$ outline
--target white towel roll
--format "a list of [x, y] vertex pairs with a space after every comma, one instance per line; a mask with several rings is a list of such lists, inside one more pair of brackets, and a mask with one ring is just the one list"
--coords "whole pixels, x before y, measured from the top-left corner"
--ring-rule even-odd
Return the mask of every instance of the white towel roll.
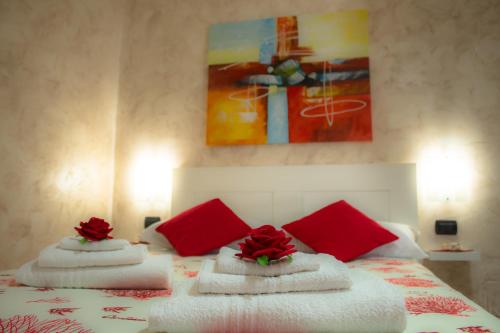
[[110, 251], [119, 250], [123, 249], [126, 245], [130, 245], [129, 241], [122, 239], [107, 239], [99, 241], [91, 241], [84, 243], [80, 243], [80, 238], [74, 237], [65, 237], [59, 242], [58, 247], [62, 249], [68, 250], [79, 251]]
[[293, 254], [293, 260], [290, 264], [288, 261], [282, 261], [266, 266], [262, 266], [256, 263], [240, 259], [234, 255], [240, 252], [228, 247], [223, 247], [220, 250], [216, 258], [216, 271], [220, 273], [243, 275], [270, 276], [277, 276], [281, 275], [307, 271], [317, 271], [320, 266], [317, 255], [298, 252]]
[[40, 252], [38, 260], [38, 265], [41, 267], [58, 267], [62, 268], [69, 267], [81, 267], [104, 266], [111, 266], [137, 264], [142, 263], [147, 256], [148, 253], [147, 246], [141, 244], [136, 245], [126, 245], [123, 249], [111, 251], [96, 251], [92, 252], [84, 251], [78, 251], [66, 250], [58, 248], [57, 245], [51, 245]]

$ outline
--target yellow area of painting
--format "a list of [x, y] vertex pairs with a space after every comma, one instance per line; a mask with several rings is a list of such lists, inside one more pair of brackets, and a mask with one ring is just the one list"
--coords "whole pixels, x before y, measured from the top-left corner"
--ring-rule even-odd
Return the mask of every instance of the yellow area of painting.
[[238, 48], [236, 49], [219, 49], [209, 50], [208, 55], [208, 65], [229, 64], [239, 62], [259, 62], [259, 52], [260, 52], [258, 48]]
[[314, 55], [302, 58], [304, 62], [309, 62], [331, 60], [338, 58], [345, 58], [368, 57], [368, 12], [365, 10], [352, 10], [316, 15], [304, 15], [298, 16], [299, 42], [299, 46], [312, 48]]
[[265, 144], [267, 140], [266, 125], [266, 98], [255, 99], [257, 93], [262, 93], [258, 87], [250, 87], [246, 88], [231, 88], [208, 91], [207, 122], [207, 145], [254, 144]]

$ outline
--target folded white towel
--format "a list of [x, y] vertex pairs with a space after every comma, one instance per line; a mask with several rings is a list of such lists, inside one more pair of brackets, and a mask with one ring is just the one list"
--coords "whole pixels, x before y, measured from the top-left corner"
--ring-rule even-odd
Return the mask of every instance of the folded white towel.
[[198, 275], [198, 292], [203, 293], [234, 294], [249, 294], [280, 293], [294, 291], [313, 291], [326, 290], [345, 289], [350, 288], [351, 284], [348, 267], [343, 263], [328, 254], [318, 254], [317, 256], [321, 266], [318, 271], [296, 273], [283, 275], [275, 277], [251, 276], [228, 274], [223, 274], [215, 272], [215, 260], [204, 260]]
[[122, 239], [107, 239], [99, 241], [91, 241], [84, 243], [85, 244], [80, 243], [80, 238], [74, 237], [65, 237], [59, 242], [58, 247], [62, 249], [68, 250], [81, 251], [110, 251], [123, 249], [126, 245], [130, 245], [129, 241]]
[[243, 275], [270, 276], [276, 276], [306, 271], [316, 271], [319, 269], [320, 265], [316, 255], [312, 254], [307, 254], [299, 252], [293, 254], [293, 260], [290, 264], [288, 261], [283, 261], [267, 266], [263, 266], [259, 265], [255, 262], [246, 261], [234, 256], [235, 254], [240, 252], [228, 247], [222, 247], [216, 258], [216, 272], [221, 273]]
[[404, 299], [398, 288], [365, 271], [354, 269], [350, 273], [353, 284], [351, 290], [334, 291], [270, 294], [252, 296], [248, 295], [199, 295], [193, 282], [177, 283], [174, 288], [174, 296], [164, 301], [154, 304], [151, 308], [148, 322], [150, 331], [175, 333], [180, 332], [244, 332], [248, 333], [305, 332], [368, 332], [372, 333], [389, 332], [402, 332], [406, 325]]
[[20, 267], [16, 273], [16, 281], [29, 286], [38, 287], [69, 288], [93, 288], [116, 289], [165, 289], [170, 287], [172, 276], [172, 259], [170, 255], [157, 255], [155, 256], [149, 256], [140, 264], [131, 265], [96, 267], [74, 268], [44, 268], [39, 266], [36, 260], [29, 262]]
[[111, 266], [137, 264], [142, 263], [147, 256], [148, 253], [147, 246], [142, 244], [136, 245], [126, 245], [122, 250], [93, 252], [83, 251], [78, 251], [66, 250], [58, 248], [57, 245], [51, 245], [40, 252], [38, 260], [38, 265], [41, 267], [60, 267], [58, 268], [72, 267]]

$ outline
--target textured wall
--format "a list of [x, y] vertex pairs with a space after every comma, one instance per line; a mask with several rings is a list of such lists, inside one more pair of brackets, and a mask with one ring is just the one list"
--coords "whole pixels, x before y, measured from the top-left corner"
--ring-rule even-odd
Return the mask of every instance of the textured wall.
[[114, 135], [122, 25], [126, 5], [121, 1], [80, 0], [68, 1], [18, 1], [0, 0], [0, 254], [0, 269], [13, 268], [25, 261], [34, 258], [41, 248], [72, 232], [72, 227], [81, 219], [94, 215], [110, 217], [112, 193]]
[[[431, 248], [446, 240], [433, 235], [433, 222], [435, 218], [454, 217], [460, 221], [459, 240], [466, 245], [481, 249], [484, 260], [471, 268], [472, 293], [477, 300], [500, 313], [500, 305], [496, 304], [500, 290], [500, 251], [497, 240], [500, 230], [500, 177], [500, 130], [500, 91], [500, 2], [481, 0], [354, 1], [310, 0], [210, 0], [142, 0], [134, 3], [130, 22], [125, 29], [120, 84], [120, 105], [117, 120], [117, 146], [115, 194], [113, 217], [121, 235], [133, 238], [141, 230], [143, 215], [156, 213], [167, 217], [168, 211], [161, 207], [140, 208], [129, 192], [129, 172], [134, 155], [143, 147], [166, 145], [172, 151], [179, 165], [193, 166], [222, 165], [258, 165], [398, 162], [418, 162], [422, 151], [430, 146], [452, 140], [471, 155], [475, 166], [475, 184], [468, 201], [457, 203], [436, 203], [420, 198], [419, 205], [423, 246]], [[370, 14], [372, 107], [374, 135], [373, 143], [338, 143], [210, 148], [205, 145], [205, 108], [207, 77], [207, 29], [211, 23], [304, 13], [316, 13], [349, 8], [369, 8]]]

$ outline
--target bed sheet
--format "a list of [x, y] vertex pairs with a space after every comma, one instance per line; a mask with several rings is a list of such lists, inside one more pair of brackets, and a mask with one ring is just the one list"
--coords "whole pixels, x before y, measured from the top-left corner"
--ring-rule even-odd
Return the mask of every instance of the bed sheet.
[[[28, 332], [33, 333], [42, 332], [46, 333], [65, 332], [147, 332], [147, 316], [150, 305], [171, 296], [172, 290], [95, 290], [36, 288], [21, 286], [16, 283], [13, 270], [0, 273], [0, 332]], [[476, 304], [448, 286], [418, 262], [408, 260], [381, 258], [372, 258], [350, 262], [349, 267], [360, 267], [382, 277], [388, 282], [400, 287], [405, 296], [408, 315], [408, 325], [405, 333], [428, 333], [432, 332], [449, 333], [500, 333], [500, 320], [487, 312]], [[176, 281], [196, 278], [203, 257], [188, 257], [184, 258], [174, 255], [174, 289]]]

